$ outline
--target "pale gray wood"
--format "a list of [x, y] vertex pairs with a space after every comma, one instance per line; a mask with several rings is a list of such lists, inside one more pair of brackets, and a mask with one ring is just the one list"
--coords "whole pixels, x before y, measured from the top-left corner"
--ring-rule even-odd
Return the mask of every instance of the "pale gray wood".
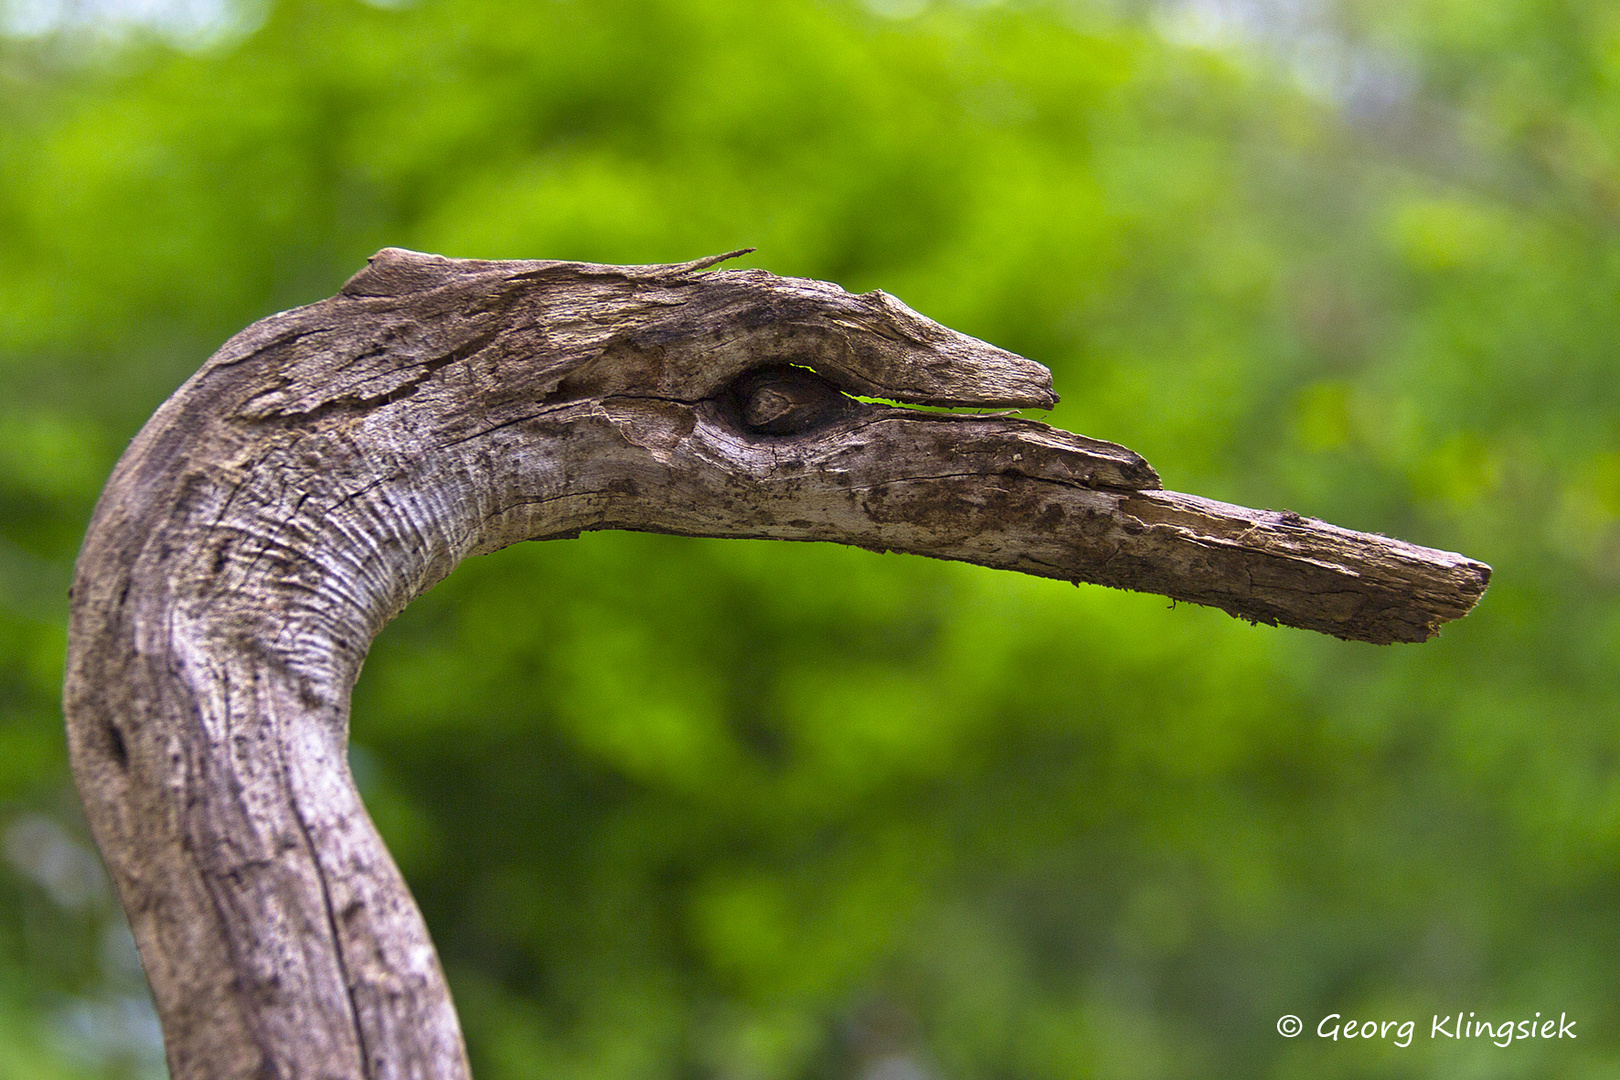
[[411, 599], [445, 576], [462, 558], [517, 542], [615, 527], [705, 536], [837, 541], [1162, 594], [1367, 642], [1420, 641], [1470, 609], [1487, 585], [1490, 568], [1462, 557], [1304, 519], [1161, 491], [1156, 473], [1132, 450], [1013, 417], [927, 413], [843, 396], [996, 409], [1055, 403], [1044, 367], [933, 323], [888, 296], [752, 271], [706, 271], [720, 259], [653, 267], [450, 260], [392, 249], [381, 252], [332, 299], [257, 322], [227, 344], [153, 416], [119, 463], [96, 510], [76, 571], [65, 700], [73, 768], [90, 821], [129, 915], [161, 1014], [174, 1078], [464, 1078], [468, 1070], [456, 1018], [426, 927], [355, 792], [345, 761], [350, 691], [373, 636]]

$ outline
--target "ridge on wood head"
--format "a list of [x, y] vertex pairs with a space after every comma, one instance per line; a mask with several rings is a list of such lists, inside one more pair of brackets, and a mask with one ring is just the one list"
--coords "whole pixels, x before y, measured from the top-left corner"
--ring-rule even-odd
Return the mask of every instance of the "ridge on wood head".
[[453, 260], [390, 248], [378, 253], [343, 289], [342, 296], [418, 298], [431, 291], [478, 291], [501, 298], [518, 334], [525, 313], [551, 328], [580, 329], [594, 321], [597, 332], [576, 335], [579, 349], [555, 358], [565, 369], [562, 389], [596, 394], [638, 393], [691, 401], [715, 396], [728, 382], [772, 359], [813, 369], [844, 392], [915, 404], [993, 408], [1049, 407], [1057, 402], [1046, 367], [932, 322], [881, 290], [855, 295], [824, 281], [780, 277], [761, 270], [702, 271], [741, 252], [681, 264], [625, 267], [559, 262]]

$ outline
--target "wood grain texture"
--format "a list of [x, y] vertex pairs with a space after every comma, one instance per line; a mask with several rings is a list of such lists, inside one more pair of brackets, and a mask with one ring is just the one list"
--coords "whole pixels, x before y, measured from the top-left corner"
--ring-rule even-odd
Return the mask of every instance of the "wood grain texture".
[[1462, 557], [1281, 513], [1245, 509], [1160, 490], [1157, 474], [1133, 451], [1019, 418], [930, 413], [846, 397], [995, 409], [1055, 403], [1046, 368], [928, 321], [891, 297], [755, 271], [710, 271], [717, 259], [653, 267], [456, 260], [386, 249], [329, 300], [262, 320], [231, 340], [153, 416], [119, 463], [98, 505], [76, 569], [65, 701], [71, 756], [85, 809], [129, 915], [156, 996], [174, 1080], [254, 1078], [462, 1078], [468, 1071], [457, 1022], [430, 938], [406, 887], [364, 811], [345, 764], [349, 694], [370, 641], [389, 619], [466, 557], [517, 542], [612, 528], [707, 536], [832, 541], [1165, 594], [1244, 616], [1372, 642], [1421, 641], [1469, 610], [1487, 586], [1490, 568]]

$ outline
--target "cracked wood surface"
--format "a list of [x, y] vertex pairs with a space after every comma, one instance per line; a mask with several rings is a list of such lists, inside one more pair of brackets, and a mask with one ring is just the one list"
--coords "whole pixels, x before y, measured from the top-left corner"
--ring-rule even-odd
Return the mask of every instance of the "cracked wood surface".
[[1252, 510], [1161, 490], [1156, 473], [1132, 450], [1014, 417], [929, 413], [850, 398], [996, 409], [1054, 404], [1046, 368], [928, 321], [891, 297], [755, 271], [707, 271], [722, 259], [649, 267], [451, 260], [388, 248], [327, 301], [267, 318], [234, 337], [152, 417], [119, 463], [98, 505], [76, 569], [65, 701], [71, 756], [82, 800], [129, 917], [156, 997], [174, 1080], [253, 1078], [458, 1078], [468, 1074], [458, 1023], [427, 930], [355, 790], [346, 765], [349, 694], [371, 640], [392, 616], [466, 557], [517, 542], [615, 528], [704, 536], [833, 541], [1164, 594], [1243, 616], [1371, 642], [1422, 641], [1473, 606], [1489, 581], [1489, 567], [1458, 556], [1283, 513]]

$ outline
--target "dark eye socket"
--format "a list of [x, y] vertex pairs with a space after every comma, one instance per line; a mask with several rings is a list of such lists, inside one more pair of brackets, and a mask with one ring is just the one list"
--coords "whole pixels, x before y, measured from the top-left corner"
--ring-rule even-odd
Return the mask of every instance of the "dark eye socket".
[[814, 372], [798, 367], [779, 365], [752, 371], [740, 377], [733, 385], [732, 389], [743, 426], [750, 431], [763, 434], [784, 435], [800, 433], [839, 419], [854, 409], [856, 403]]

